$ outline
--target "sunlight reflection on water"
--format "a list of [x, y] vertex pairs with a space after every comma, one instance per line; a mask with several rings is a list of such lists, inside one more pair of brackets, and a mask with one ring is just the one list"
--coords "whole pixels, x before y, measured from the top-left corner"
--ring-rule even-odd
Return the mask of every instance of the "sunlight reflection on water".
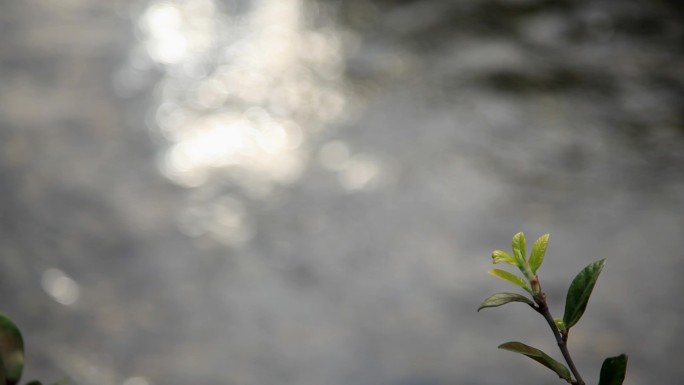
[[[301, 0], [263, 0], [252, 2], [249, 12], [237, 12], [210, 0], [192, 1], [151, 1], [138, 19], [140, 48], [163, 74], [157, 88], [154, 118], [149, 124], [150, 132], [162, 145], [159, 163], [160, 172], [178, 185], [196, 190], [227, 182], [238, 186], [250, 197], [263, 199], [277, 187], [297, 181], [305, 170], [312, 151], [312, 140], [326, 127], [343, 119], [348, 109], [348, 94], [343, 78], [346, 34], [327, 20], [317, 7], [304, 6]], [[212, 204], [205, 203], [200, 207], [189, 207], [187, 213], [181, 215], [180, 226], [186, 234], [199, 235], [228, 233], [245, 235], [227, 238], [238, 242], [249, 238], [248, 226], [223, 226], [227, 223], [247, 223], [243, 220], [222, 219], [215, 213], [204, 213]], [[350, 191], [368, 187], [381, 168], [371, 157], [357, 154], [335, 166], [325, 166], [338, 172], [341, 187]], [[140, 67], [138, 59], [132, 54], [130, 68]]]
[[[300, 1], [260, 1], [250, 14], [234, 18], [216, 11], [213, 2], [154, 2], [141, 17], [142, 41], [150, 57], [156, 62], [165, 66], [166, 74], [160, 85], [155, 129], [170, 143], [160, 167], [166, 176], [183, 186], [200, 186], [219, 169], [232, 166], [246, 169], [272, 181], [288, 183], [296, 179], [303, 164], [308, 136], [343, 113], [345, 96], [337, 79], [342, 68], [339, 38], [331, 31], [315, 31], [305, 29]], [[317, 50], [309, 50], [312, 43]]]

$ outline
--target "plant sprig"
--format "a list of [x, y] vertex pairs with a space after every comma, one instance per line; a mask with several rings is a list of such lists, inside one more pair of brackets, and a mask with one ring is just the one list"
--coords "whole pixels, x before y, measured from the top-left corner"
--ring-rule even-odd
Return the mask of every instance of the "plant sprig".
[[[483, 301], [478, 309], [501, 306], [513, 302], [525, 303], [544, 317], [552, 331], [567, 366], [561, 363], [539, 349], [515, 341], [502, 344], [498, 348], [522, 354], [540, 363], [556, 373], [562, 379], [573, 385], [586, 385], [571, 356], [567, 345], [570, 329], [575, 326], [583, 315], [596, 282], [605, 264], [605, 259], [594, 262], [585, 267], [573, 280], [567, 293], [563, 319], [554, 319], [550, 312], [537, 272], [544, 260], [549, 240], [549, 234], [544, 234], [535, 241], [528, 259], [526, 252], [526, 241], [523, 232], [518, 232], [512, 239], [512, 255], [501, 250], [492, 251], [492, 259], [494, 264], [504, 263], [517, 267], [523, 275], [517, 275], [501, 269], [490, 269], [488, 273], [525, 290], [531, 297], [515, 293], [503, 292], [492, 295]], [[599, 385], [621, 385], [625, 377], [627, 361], [627, 355], [623, 354], [605, 359], [601, 369]]]

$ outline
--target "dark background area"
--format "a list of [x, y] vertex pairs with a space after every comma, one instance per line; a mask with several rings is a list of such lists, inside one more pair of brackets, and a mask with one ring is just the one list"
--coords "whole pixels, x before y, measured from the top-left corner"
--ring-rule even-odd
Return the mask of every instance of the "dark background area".
[[0, 1], [0, 310], [14, 319], [25, 334], [27, 357], [26, 379], [56, 380], [69, 376], [74, 384], [123, 385], [176, 384], [481, 385], [509, 383], [557, 384], [555, 375], [533, 362], [496, 349], [499, 343], [518, 339], [560, 357], [542, 318], [518, 305], [475, 313], [487, 295], [512, 288], [486, 274], [492, 249], [508, 249], [513, 233], [525, 231], [529, 242], [549, 231], [552, 240], [539, 277], [558, 318], [571, 278], [588, 262], [608, 258], [584, 319], [573, 330], [569, 346], [587, 383], [596, 383], [602, 358], [626, 352], [630, 357], [626, 384], [677, 383], [683, 375], [681, 276], [684, 267], [684, 7], [677, 1], [553, 1], [549, 0], [447, 1], [292, 0], [60, 1]]

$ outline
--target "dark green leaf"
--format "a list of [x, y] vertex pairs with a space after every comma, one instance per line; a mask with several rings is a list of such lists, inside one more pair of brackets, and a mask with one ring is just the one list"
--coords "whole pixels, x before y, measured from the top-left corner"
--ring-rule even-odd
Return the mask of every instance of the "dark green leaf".
[[530, 293], [531, 291], [526, 282], [523, 278], [506, 271], [498, 269], [489, 269], [488, 273], [513, 284], [521, 287]]
[[522, 354], [529, 357], [545, 366], [555, 372], [560, 378], [564, 379], [568, 382], [572, 381], [571, 373], [568, 368], [559, 362], [552, 358], [542, 351], [519, 342], [508, 342], [499, 346], [498, 348]]
[[605, 263], [605, 258], [587, 266], [577, 275], [571, 284], [566, 297], [565, 311], [563, 319], [565, 325], [568, 330], [577, 323], [584, 313], [589, 299], [593, 290], [594, 286]]
[[549, 234], [545, 234], [538, 238], [534, 245], [530, 255], [529, 262], [531, 268], [533, 273], [536, 274], [538, 268], [542, 265], [545, 255], [550, 235]]
[[5, 368], [4, 373], [7, 385], [14, 385], [18, 383], [20, 379], [23, 370], [24, 358], [23, 339], [19, 330], [13, 322], [6, 316], [0, 314], [0, 355]]
[[515, 234], [512, 240], [512, 248], [516, 259], [518, 263], [518, 266], [522, 268], [525, 264], [526, 252], [526, 242], [524, 234], [520, 232]]
[[501, 306], [507, 303], [514, 302], [521, 302], [526, 303], [530, 305], [534, 305], [533, 301], [522, 295], [514, 293], [497, 293], [484, 300], [478, 309], [478, 311], [484, 308]]
[[625, 376], [628, 358], [624, 353], [615, 357], [610, 357], [605, 360], [601, 368], [599, 385], [620, 385], [623, 383]]

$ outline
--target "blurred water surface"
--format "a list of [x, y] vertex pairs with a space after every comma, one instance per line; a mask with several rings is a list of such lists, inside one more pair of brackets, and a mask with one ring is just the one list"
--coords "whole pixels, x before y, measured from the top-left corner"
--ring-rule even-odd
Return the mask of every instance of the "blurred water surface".
[[492, 249], [507, 249], [511, 236], [522, 229], [530, 239], [549, 231], [553, 239], [540, 277], [559, 317], [569, 280], [585, 265], [600, 258], [609, 259], [585, 317], [572, 332], [571, 345], [586, 380], [596, 382], [601, 358], [627, 351], [631, 358], [626, 384], [676, 383], [684, 374], [682, 283], [684, 236], [684, 10], [678, 2], [525, 0], [448, 1], [284, 0], [67, 1], [51, 3], [29, 0], [0, 3], [0, 267], [3, 309], [26, 331], [28, 377], [71, 378], [75, 384], [372, 384], [405, 385], [558, 383], [545, 369], [495, 348], [504, 341], [521, 340], [557, 354], [543, 320], [520, 306], [475, 313], [482, 298], [507, 286], [486, 275]]

